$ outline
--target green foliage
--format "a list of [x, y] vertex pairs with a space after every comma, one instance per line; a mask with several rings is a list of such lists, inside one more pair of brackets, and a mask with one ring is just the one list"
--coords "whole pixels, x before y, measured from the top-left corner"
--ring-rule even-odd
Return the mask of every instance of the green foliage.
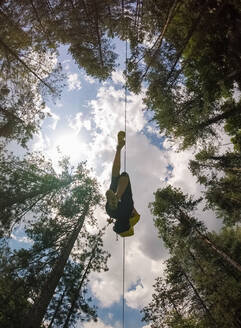
[[241, 116], [239, 115], [240, 116], [231, 117], [228, 119], [225, 125], [225, 131], [231, 136], [231, 140], [234, 145], [234, 150], [240, 153], [241, 153]]
[[19, 322], [19, 315], [23, 314], [28, 310], [30, 306], [27, 298], [28, 294], [24, 279], [20, 279], [14, 270], [14, 263], [11, 263], [11, 251], [4, 242], [1, 242], [0, 263], [0, 323], [1, 327], [6, 328], [14, 328], [18, 326]]
[[194, 210], [201, 199], [194, 200], [181, 192], [180, 189], [173, 188], [171, 185], [163, 189], [158, 189], [155, 194], [155, 201], [150, 204], [151, 210], [155, 218], [154, 221], [155, 225], [158, 229], [159, 236], [162, 238], [166, 246], [172, 251], [177, 245], [178, 241], [177, 236], [183, 238], [183, 240], [196, 238], [196, 233], [197, 229], [201, 229], [201, 231], [205, 231], [203, 224], [199, 221], [198, 221], [193, 217], [187, 215], [189, 212]]
[[215, 210], [218, 216], [223, 219], [225, 224], [229, 225], [233, 225], [240, 221], [241, 201], [240, 186], [241, 188], [241, 159], [240, 152], [236, 151], [233, 152], [229, 151], [219, 156], [217, 149], [211, 146], [205, 149], [204, 149], [196, 155], [196, 160], [190, 160], [190, 168], [192, 172], [197, 178], [198, 182], [205, 186], [204, 194], [207, 201], [207, 206], [210, 208]]
[[[88, 276], [90, 272], [108, 270], [107, 265], [108, 253], [104, 251], [102, 239], [103, 231], [96, 235], [92, 235], [85, 229], [84, 222], [89, 224], [96, 225], [96, 221], [93, 217], [92, 213], [95, 206], [100, 204], [101, 198], [96, 181], [88, 176], [88, 171], [83, 163], [79, 164], [74, 174], [66, 158], [61, 163], [62, 171], [59, 175], [55, 173], [51, 164], [38, 156], [33, 155], [21, 161], [17, 158], [11, 156], [7, 159], [12, 159], [5, 168], [6, 185], [13, 195], [25, 191], [22, 198], [18, 198], [17, 208], [27, 205], [32, 196], [32, 187], [38, 195], [43, 191], [45, 199], [42, 203], [32, 206], [30, 210], [35, 212], [35, 217], [32, 222], [27, 224], [25, 232], [33, 245], [28, 249], [12, 250], [4, 247], [1, 254], [2, 272], [0, 284], [0, 290], [5, 296], [5, 304], [2, 308], [0, 320], [1, 326], [6, 327], [12, 322], [12, 327], [27, 327], [33, 318], [41, 322], [41, 311], [38, 304], [42, 304], [41, 296], [46, 292], [46, 283], [51, 291], [50, 295], [45, 295], [51, 300], [46, 305], [45, 320], [53, 321], [56, 326], [65, 321], [72, 325], [79, 319], [85, 321], [96, 318], [96, 309], [91, 304], [91, 299], [87, 297], [88, 285]], [[17, 203], [8, 201], [8, 205], [10, 209]], [[4, 202], [2, 208], [7, 208]], [[25, 213], [30, 213], [25, 209]]]
[[142, 80], [148, 86], [145, 100], [147, 107], [154, 111], [154, 118], [157, 122], [161, 131], [167, 136], [179, 140], [183, 149], [187, 148], [199, 142], [205, 143], [207, 138], [215, 138], [215, 125], [219, 124], [231, 117], [240, 117], [240, 109], [235, 110], [236, 106], [232, 99], [234, 82], [240, 90], [241, 83], [239, 66], [241, 51], [239, 43], [240, 35], [240, 5], [231, 1], [208, 1], [201, 3], [192, 0], [188, 1], [167, 3], [162, 0], [156, 2], [144, 3], [142, 23], [149, 43], [144, 46], [138, 44], [132, 51], [132, 56], [129, 61], [128, 72], [130, 88], [135, 92], [139, 92]]
[[[43, 113], [42, 108], [36, 108], [36, 95], [29, 86], [34, 83], [52, 92], [58, 89], [57, 81], [61, 81], [58, 68], [51, 67], [51, 59], [46, 70], [46, 54], [51, 58], [56, 55], [56, 49], [59, 44], [67, 45], [69, 50], [79, 67], [85, 69], [87, 73], [101, 80], [107, 79], [115, 68], [117, 55], [114, 51], [112, 38], [118, 37], [122, 40], [129, 40], [131, 53], [127, 69], [129, 90], [140, 93], [143, 80], [147, 86], [145, 102], [148, 108], [154, 110], [154, 118], [157, 122], [161, 131], [167, 136], [180, 139], [182, 148], [187, 148], [198, 142], [205, 142], [207, 138], [215, 137], [215, 126], [230, 118], [239, 116], [240, 111], [232, 101], [234, 82], [239, 90], [241, 84], [239, 67], [241, 50], [240, 45], [240, 5], [232, 1], [208, 1], [201, 3], [192, 0], [167, 2], [163, 0], [139, 2], [133, 1], [84, 1], [76, 2], [72, 1], [52, 3], [45, 1], [40, 4], [34, 2], [22, 1], [16, 5], [14, 1], [4, 2], [1, 13], [3, 34], [0, 40], [0, 62], [2, 66], [1, 72], [5, 87], [9, 88], [10, 81], [14, 88], [13, 94], [19, 94], [20, 101], [8, 107], [1, 106], [8, 115], [4, 116], [2, 134], [6, 139], [17, 138], [23, 146], [39, 126]], [[28, 121], [23, 119], [22, 112], [27, 113]], [[31, 58], [31, 53], [37, 54], [37, 58]], [[18, 76], [22, 76], [20, 85]], [[10, 116], [14, 119], [10, 125]], [[40, 63], [45, 62], [45, 69]], [[29, 101], [24, 101], [27, 94]], [[28, 111], [24, 111], [28, 103]], [[13, 97], [9, 96], [13, 102]]]
[[20, 222], [26, 214], [33, 212], [40, 206], [46, 209], [48, 208], [49, 204], [53, 203], [59, 196], [58, 192], [62, 192], [66, 188], [73, 182], [74, 178], [68, 173], [62, 178], [55, 173], [51, 163], [46, 160], [41, 154], [28, 154], [22, 159], [3, 151], [0, 155], [1, 159], [0, 164], [1, 168], [0, 179], [1, 183], [0, 192], [1, 198], [0, 202], [1, 228], [1, 235], [9, 233], [13, 225]]
[[27, 142], [40, 128], [40, 123], [46, 115], [44, 101], [47, 95], [55, 96], [60, 93], [62, 87], [63, 77], [61, 74], [61, 65], [55, 65], [53, 60], [56, 55], [56, 43], [49, 42], [37, 27], [32, 24], [36, 22], [30, 18], [31, 14], [30, 7], [36, 13], [33, 8], [34, 4], [31, 0], [32, 5], [24, 1], [17, 4], [12, 1], [2, 3], [0, 11], [1, 19], [0, 52], [0, 122], [0, 135], [7, 142], [14, 140], [18, 142], [25, 147]]
[[[87, 238], [81, 239], [82, 251], [80, 245], [78, 251], [71, 254], [74, 258], [75, 264], [68, 262], [62, 279], [58, 286], [55, 294], [50, 304], [45, 317], [53, 322], [57, 326], [63, 324], [63, 327], [67, 327], [72, 324], [72, 325], [78, 320], [83, 321], [96, 320], [96, 308], [91, 305], [91, 298], [87, 297], [88, 285], [88, 274], [93, 271], [97, 271], [108, 270], [106, 263], [109, 256], [102, 248], [103, 244], [102, 243], [101, 235], [92, 235], [87, 234]], [[85, 242], [87, 246], [83, 247]], [[86, 234], [85, 230], [82, 235]]]
[[[147, 107], [152, 110], [160, 130], [165, 136], [179, 140], [183, 149], [200, 143], [206, 147], [190, 163], [190, 169], [205, 188], [204, 194], [208, 209], [213, 209], [227, 226], [236, 226], [240, 221], [240, 169], [241, 132], [240, 114], [241, 102], [233, 99], [233, 88], [241, 89], [240, 63], [241, 53], [240, 43], [241, 27], [240, 4], [236, 1], [210, 1], [198, 2], [193, 0], [177, 1], [109, 1], [25, 1], [17, 2], [11, 0], [0, 4], [0, 135], [3, 145], [13, 140], [27, 148], [27, 143], [38, 130], [46, 114], [44, 110], [46, 96], [59, 94], [63, 84], [60, 65], [54, 68], [53, 62], [60, 44], [66, 45], [77, 64], [90, 75], [102, 80], [109, 78], [116, 67], [117, 56], [111, 39], [116, 38], [129, 41], [131, 54], [127, 64], [128, 88], [138, 94], [143, 84], [148, 88], [144, 101]], [[108, 256], [102, 249], [101, 237], [97, 247], [91, 236], [82, 227], [85, 217], [89, 224], [95, 224], [93, 208], [102, 201], [96, 181], [88, 177], [88, 172], [82, 162], [74, 173], [66, 158], [61, 163], [62, 173], [56, 174], [51, 164], [40, 155], [33, 154], [20, 158], [3, 152], [1, 147], [0, 168], [0, 191], [1, 235], [6, 237], [21, 222], [25, 222], [26, 233], [33, 242], [32, 248], [25, 250], [11, 251], [5, 244], [1, 251], [1, 274], [0, 284], [1, 304], [0, 325], [4, 327], [15, 327], [19, 325], [18, 319], [32, 315], [31, 311], [40, 318], [38, 303], [49, 297], [50, 301], [46, 306], [45, 319], [53, 325], [67, 327], [79, 320], [96, 319], [96, 311], [87, 298], [88, 273], [107, 269], [106, 263]], [[240, 231], [239, 227], [223, 229], [220, 234], [208, 233], [204, 224], [192, 215], [201, 199], [196, 200], [170, 186], [155, 192], [155, 200], [151, 207], [159, 235], [170, 250], [171, 256], [167, 263], [164, 279], [157, 280], [152, 303], [144, 311], [146, 320], [151, 322], [152, 326], [197, 328], [216, 327], [239, 327], [241, 323], [240, 312], [240, 274], [237, 269], [240, 258]], [[216, 126], [222, 124], [229, 135], [234, 146], [234, 151], [222, 152], [209, 144], [216, 136]], [[48, 295], [44, 293], [48, 288], [52, 290]], [[231, 257], [237, 265], [232, 266]]]
[[[152, 328], [161, 326], [168, 327], [198, 327], [202, 328], [207, 327], [238, 327], [241, 321], [240, 312], [240, 301], [241, 295], [240, 290], [241, 278], [241, 274], [220, 258], [217, 254], [210, 252], [210, 248], [198, 238], [194, 239], [185, 239], [177, 231], [169, 238], [177, 240], [175, 246], [172, 242], [171, 257], [167, 260], [164, 274], [156, 279], [152, 301], [142, 310], [143, 314], [143, 321], [150, 323]], [[234, 260], [240, 263], [240, 252], [239, 252], [241, 240], [240, 235], [241, 229], [237, 227], [235, 228], [224, 228], [219, 234], [215, 233], [208, 233], [208, 237], [219, 247], [229, 252]], [[158, 226], [159, 231], [162, 229]]]

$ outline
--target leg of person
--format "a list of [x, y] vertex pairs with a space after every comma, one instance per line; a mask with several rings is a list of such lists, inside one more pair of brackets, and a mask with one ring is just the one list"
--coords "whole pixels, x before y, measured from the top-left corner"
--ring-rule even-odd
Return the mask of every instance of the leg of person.
[[115, 224], [114, 231], [121, 235], [122, 237], [127, 236], [125, 237], [130, 236], [134, 234], [134, 230], [130, 227], [130, 223], [129, 220], [131, 216], [133, 209], [133, 202], [131, 188], [129, 177], [127, 173], [123, 172], [120, 177], [119, 179], [119, 183], [117, 186], [117, 196], [121, 197], [120, 198], [120, 201], [118, 205], [118, 219]]
[[[121, 198], [125, 191], [129, 183], [129, 179], [128, 175], [121, 175], [119, 179], [118, 178], [118, 183], [116, 193], [113, 190], [109, 189], [106, 193], [107, 200], [110, 205], [111, 208], [116, 208], [119, 200], [121, 200]], [[120, 165], [119, 163], [120, 159], [120, 155], [119, 157], [120, 150], [118, 151], [117, 149], [116, 153], [113, 167], [112, 172], [112, 177], [119, 177], [120, 169]]]
[[119, 179], [117, 189], [116, 195], [118, 199], [119, 200], [120, 200], [126, 189], [129, 183], [129, 179], [128, 175], [122, 175]]
[[[118, 142], [114, 159], [112, 169], [112, 185], [115, 180], [117, 181], [118, 178], [120, 174], [121, 158], [121, 149], [124, 147], [125, 143], [125, 139], [124, 141], [125, 136], [125, 132], [121, 131], [118, 134], [117, 139], [118, 137]], [[115, 193], [117, 190], [117, 186], [114, 188], [110, 187], [110, 189], [106, 192], [107, 202], [112, 210], [117, 208], [119, 198], [117, 197]]]
[[120, 169], [121, 163], [120, 165], [121, 159], [121, 148], [117, 146], [117, 147], [113, 163], [112, 170], [112, 176], [114, 177], [118, 177], [120, 174]]
[[121, 159], [121, 149], [124, 147], [125, 143], [125, 139], [124, 141], [125, 136], [125, 132], [121, 131], [118, 134], [118, 142], [114, 159], [112, 169], [112, 176], [116, 177], [120, 175]]
[[118, 199], [115, 193], [117, 189], [117, 186], [116, 186], [120, 173], [121, 149], [118, 145], [117, 147], [112, 168], [112, 180], [110, 188], [106, 193], [107, 203], [108, 203], [110, 208], [112, 209], [116, 209], [118, 204]]

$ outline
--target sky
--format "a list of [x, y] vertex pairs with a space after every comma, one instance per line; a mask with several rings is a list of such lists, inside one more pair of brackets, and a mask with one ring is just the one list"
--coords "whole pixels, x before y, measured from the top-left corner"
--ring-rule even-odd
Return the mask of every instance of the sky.
[[[145, 106], [142, 101], [145, 91], [144, 87], [140, 95], [128, 93], [127, 102], [127, 171], [130, 176], [135, 207], [141, 216], [139, 223], [135, 227], [135, 233], [133, 237], [125, 238], [125, 327], [137, 328], [148, 327], [147, 323], [141, 321], [140, 310], [150, 302], [153, 291], [152, 287], [157, 277], [162, 275], [165, 267], [164, 261], [168, 258], [168, 253], [157, 233], [148, 204], [154, 200], [153, 192], [169, 184], [181, 188], [183, 192], [198, 197], [202, 194], [202, 188], [188, 170], [188, 163], [198, 149], [191, 149], [177, 153], [177, 144], [171, 142], [159, 133], [157, 126], [151, 121], [152, 113], [144, 110]], [[87, 76], [84, 70], [78, 68], [64, 47], [60, 47], [60, 55], [58, 59], [62, 64], [63, 70], [66, 75], [66, 84], [61, 97], [55, 103], [48, 101], [46, 110], [52, 115], [42, 123], [41, 130], [30, 143], [31, 149], [44, 152], [57, 166], [58, 156], [57, 146], [64, 155], [68, 155], [73, 165], [85, 160], [93, 175], [99, 182], [103, 196], [108, 188], [110, 183], [112, 163], [115, 151], [118, 131], [124, 129], [124, 79], [122, 74], [124, 59], [124, 45], [117, 42], [117, 50], [120, 55], [119, 59], [120, 65], [109, 80], [101, 83], [94, 79]], [[91, 273], [90, 278], [89, 291], [98, 307], [98, 322], [78, 323], [77, 328], [122, 328], [122, 241], [121, 236], [117, 240], [110, 224], [104, 237], [104, 247], [112, 254], [108, 262], [109, 271], [101, 273]], [[203, 212], [200, 207], [196, 212], [198, 218], [203, 220], [210, 231], [220, 229], [221, 221], [216, 219], [214, 213], [209, 211]], [[108, 217], [103, 209], [97, 208], [95, 214], [100, 227], [104, 226]], [[29, 241], [20, 232], [14, 235], [15, 242], [19, 241], [20, 245], [27, 247]], [[223, 143], [229, 142], [228, 138], [222, 135]]]

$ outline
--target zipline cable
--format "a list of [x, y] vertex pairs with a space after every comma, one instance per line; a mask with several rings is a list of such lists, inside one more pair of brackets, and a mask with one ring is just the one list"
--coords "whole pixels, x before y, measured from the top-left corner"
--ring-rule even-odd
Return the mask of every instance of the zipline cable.
[[[122, 327], [124, 328], [125, 326], [125, 236], [123, 239], [123, 286], [122, 295], [123, 293], [122, 302]], [[125, 97], [124, 101], [125, 105], [124, 107], [125, 115], [124, 119], [125, 119], [125, 142], [124, 161], [124, 170], [126, 173], [126, 163], [127, 143], [127, 123], [126, 125], [127, 117], [127, 78], [126, 76], [125, 83]], [[127, 40], [126, 38], [125, 47], [125, 69], [127, 75]]]
[[124, 328], [125, 326], [125, 236], [123, 239], [123, 287], [122, 294], [123, 292], [122, 303], [122, 327]]
[[[125, 121], [124, 125], [125, 133], [125, 143], [124, 160], [124, 171], [126, 171], [126, 161], [127, 145], [127, 128], [126, 124], [127, 118], [127, 78], [126, 76], [125, 83], [125, 97], [124, 101], [125, 105], [124, 109], [125, 113], [124, 121]], [[127, 41], [126, 39], [125, 46], [125, 69], [127, 75]]]

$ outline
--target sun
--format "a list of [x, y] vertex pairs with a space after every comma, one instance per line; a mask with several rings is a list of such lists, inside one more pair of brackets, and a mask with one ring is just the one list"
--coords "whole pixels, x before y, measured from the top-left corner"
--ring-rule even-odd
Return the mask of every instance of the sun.
[[83, 140], [78, 136], [74, 134], [64, 134], [56, 138], [55, 145], [55, 149], [57, 149], [58, 148], [63, 155], [70, 157], [70, 160], [73, 161], [78, 160], [76, 159], [80, 158], [84, 145]]

